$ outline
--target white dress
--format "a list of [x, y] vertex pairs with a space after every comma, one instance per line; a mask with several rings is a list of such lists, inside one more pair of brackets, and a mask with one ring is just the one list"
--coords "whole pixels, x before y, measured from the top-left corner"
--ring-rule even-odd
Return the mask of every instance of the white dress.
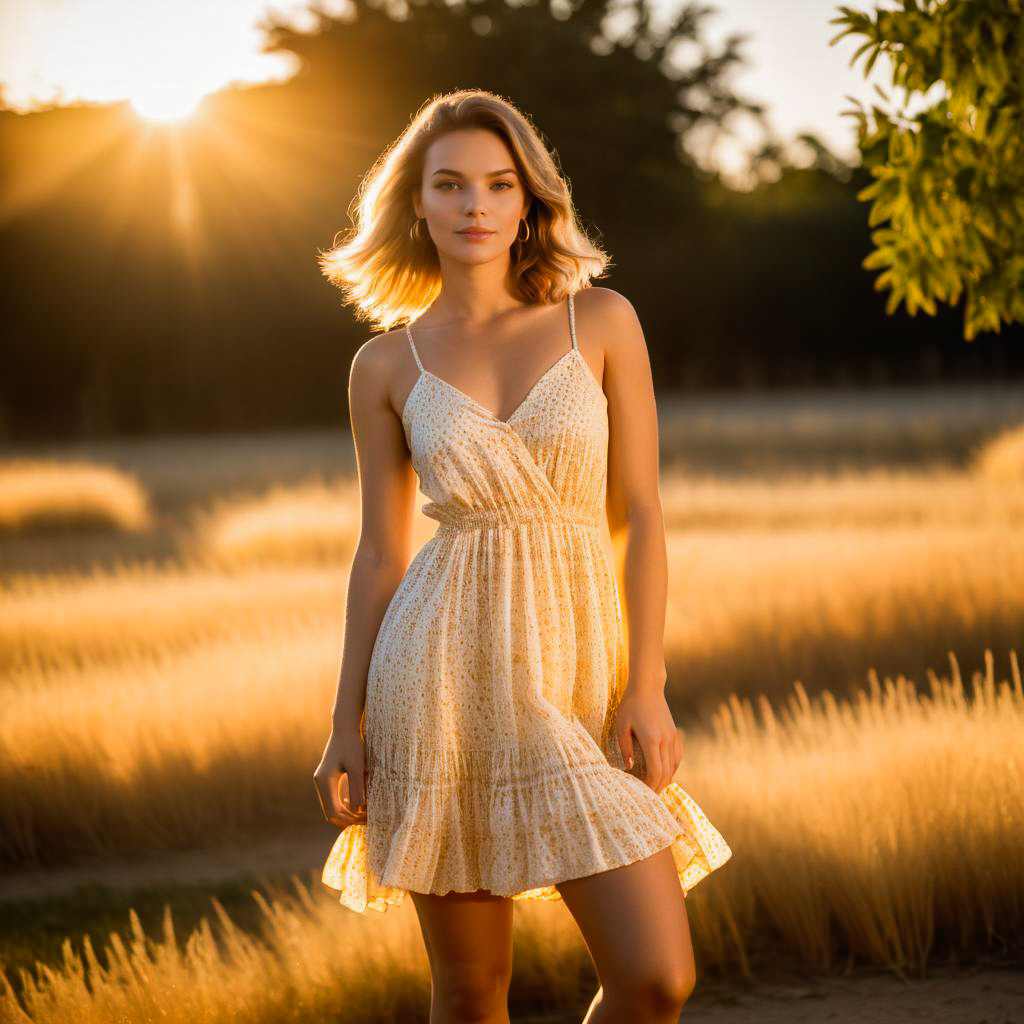
[[683, 893], [729, 859], [732, 850], [689, 795], [675, 782], [658, 794], [625, 768], [614, 730], [616, 709], [626, 683], [623, 625], [615, 576], [602, 536], [606, 491], [608, 430], [607, 399], [577, 345], [572, 296], [568, 298], [569, 349], [540, 378], [506, 421], [422, 366], [410, 329], [406, 333], [420, 372], [401, 415], [415, 471], [428, 501], [422, 510], [441, 524], [410, 563], [383, 616], [368, 668], [364, 721], [367, 821], [343, 828], [322, 870], [322, 881], [352, 910], [385, 909], [401, 903], [406, 891], [437, 893], [483, 889], [512, 898], [561, 899], [553, 883], [629, 864], [670, 846]]

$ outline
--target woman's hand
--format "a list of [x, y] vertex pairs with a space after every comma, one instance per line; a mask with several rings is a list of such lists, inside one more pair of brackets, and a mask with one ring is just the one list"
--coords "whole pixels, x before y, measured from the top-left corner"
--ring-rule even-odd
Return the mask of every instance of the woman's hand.
[[661, 792], [672, 780], [683, 757], [682, 740], [662, 691], [647, 693], [631, 691], [627, 688], [618, 707], [616, 723], [617, 738], [627, 769], [632, 767], [634, 755], [634, 735], [642, 751], [646, 767], [646, 772], [643, 781], [656, 792]]
[[343, 829], [354, 823], [367, 821], [365, 801], [365, 745], [359, 732], [356, 728], [342, 732], [332, 731], [321, 760], [313, 775], [315, 786], [324, 815], [328, 822]]

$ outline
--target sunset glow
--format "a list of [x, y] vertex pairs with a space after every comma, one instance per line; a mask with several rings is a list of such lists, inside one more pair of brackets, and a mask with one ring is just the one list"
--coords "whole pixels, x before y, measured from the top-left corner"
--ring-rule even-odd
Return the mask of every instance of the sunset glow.
[[183, 120], [193, 114], [202, 98], [201, 94], [189, 94], [187, 90], [175, 88], [163, 88], [164, 83], [153, 83], [153, 88], [141, 88], [130, 97], [131, 105], [140, 116], [149, 121], [170, 122]]
[[[313, 5], [302, 0], [216, 0], [178, 0], [174, 5], [147, 0], [64, 0], [58, 5], [26, 0], [6, 0], [0, 7], [0, 74], [4, 107], [24, 111], [42, 104], [103, 103], [128, 100], [141, 117], [154, 123], [187, 120], [202, 97], [233, 84], [254, 84], [289, 79], [297, 70], [297, 60], [290, 54], [261, 52], [266, 38], [260, 24], [270, 16], [303, 31], [313, 31], [319, 21]], [[781, 0], [769, 5], [757, 0], [726, 0], [707, 27], [707, 42], [716, 47], [738, 29], [750, 35], [744, 67], [736, 72], [735, 85], [741, 92], [767, 100], [773, 125], [783, 138], [811, 129], [836, 151], [852, 159], [850, 126], [839, 114], [850, 94], [869, 102], [875, 97], [861, 70], [846, 66], [854, 47], [847, 43], [830, 48], [832, 8], [812, 0]], [[703, 158], [740, 183], [748, 149], [759, 144], [760, 129], [750, 120], [737, 119], [731, 136], [714, 137], [704, 145], [695, 131], [692, 142]], [[315, 8], [328, 16], [348, 15], [353, 0], [317, 0]], [[662, 15], [678, 5], [667, 0], [653, 0], [653, 8]], [[873, 73], [872, 82], [885, 80], [883, 61]]]
[[[253, 0], [228, 0], [214, 4], [191, 2], [164, 4], [118, 0], [71, 0], [56, 11], [51, 5], [16, 2], [0, 15], [0, 29], [8, 40], [0, 49], [5, 106], [24, 110], [43, 103], [69, 104], [80, 101], [104, 103], [128, 100], [141, 117], [156, 121], [181, 120], [193, 112], [203, 96], [233, 84], [252, 84], [287, 78], [295, 72], [294, 59], [285, 54], [260, 53], [264, 35], [257, 24], [267, 13], [267, 5]], [[279, 12], [293, 23], [302, 24], [302, 18], [285, 3]]]

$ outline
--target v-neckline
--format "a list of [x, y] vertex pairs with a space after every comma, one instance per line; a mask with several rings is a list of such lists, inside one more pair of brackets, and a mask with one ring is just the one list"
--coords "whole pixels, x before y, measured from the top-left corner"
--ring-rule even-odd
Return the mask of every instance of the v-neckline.
[[513, 420], [534, 393], [546, 379], [551, 374], [564, 362], [575, 353], [579, 351], [574, 346], [564, 353], [542, 373], [528, 390], [522, 399], [507, 417], [501, 418], [477, 400], [445, 379], [424, 368], [420, 369], [420, 377], [429, 377], [450, 390], [468, 404], [472, 406], [482, 413], [490, 420], [504, 427], [510, 427]]

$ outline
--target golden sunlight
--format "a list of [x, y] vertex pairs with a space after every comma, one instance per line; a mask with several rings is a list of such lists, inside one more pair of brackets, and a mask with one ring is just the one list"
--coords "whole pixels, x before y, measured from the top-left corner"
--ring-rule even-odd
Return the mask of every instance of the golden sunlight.
[[145, 83], [138, 88], [133, 90], [129, 98], [131, 105], [138, 115], [148, 121], [167, 122], [183, 121], [194, 113], [204, 97], [204, 93], [191, 90], [185, 84], [174, 81], [168, 82], [157, 81]]
[[[264, 34], [259, 27], [268, 10], [264, 0], [234, 0], [230, 3], [208, 3], [203, 0], [180, 0], [172, 4], [140, 3], [136, 0], [63, 0], [59, 6], [36, 4], [29, 0], [9, 0], [0, 16], [0, 64], [4, 69], [4, 105], [12, 109], [32, 109], [37, 103], [115, 103], [128, 100], [140, 117], [150, 121], [179, 121], [189, 117], [203, 97], [231, 85], [255, 84], [288, 77], [297, 71], [294, 55], [263, 53]], [[287, 0], [278, 9], [283, 19], [298, 26], [309, 22], [311, 15], [302, 16], [302, 4]]]

